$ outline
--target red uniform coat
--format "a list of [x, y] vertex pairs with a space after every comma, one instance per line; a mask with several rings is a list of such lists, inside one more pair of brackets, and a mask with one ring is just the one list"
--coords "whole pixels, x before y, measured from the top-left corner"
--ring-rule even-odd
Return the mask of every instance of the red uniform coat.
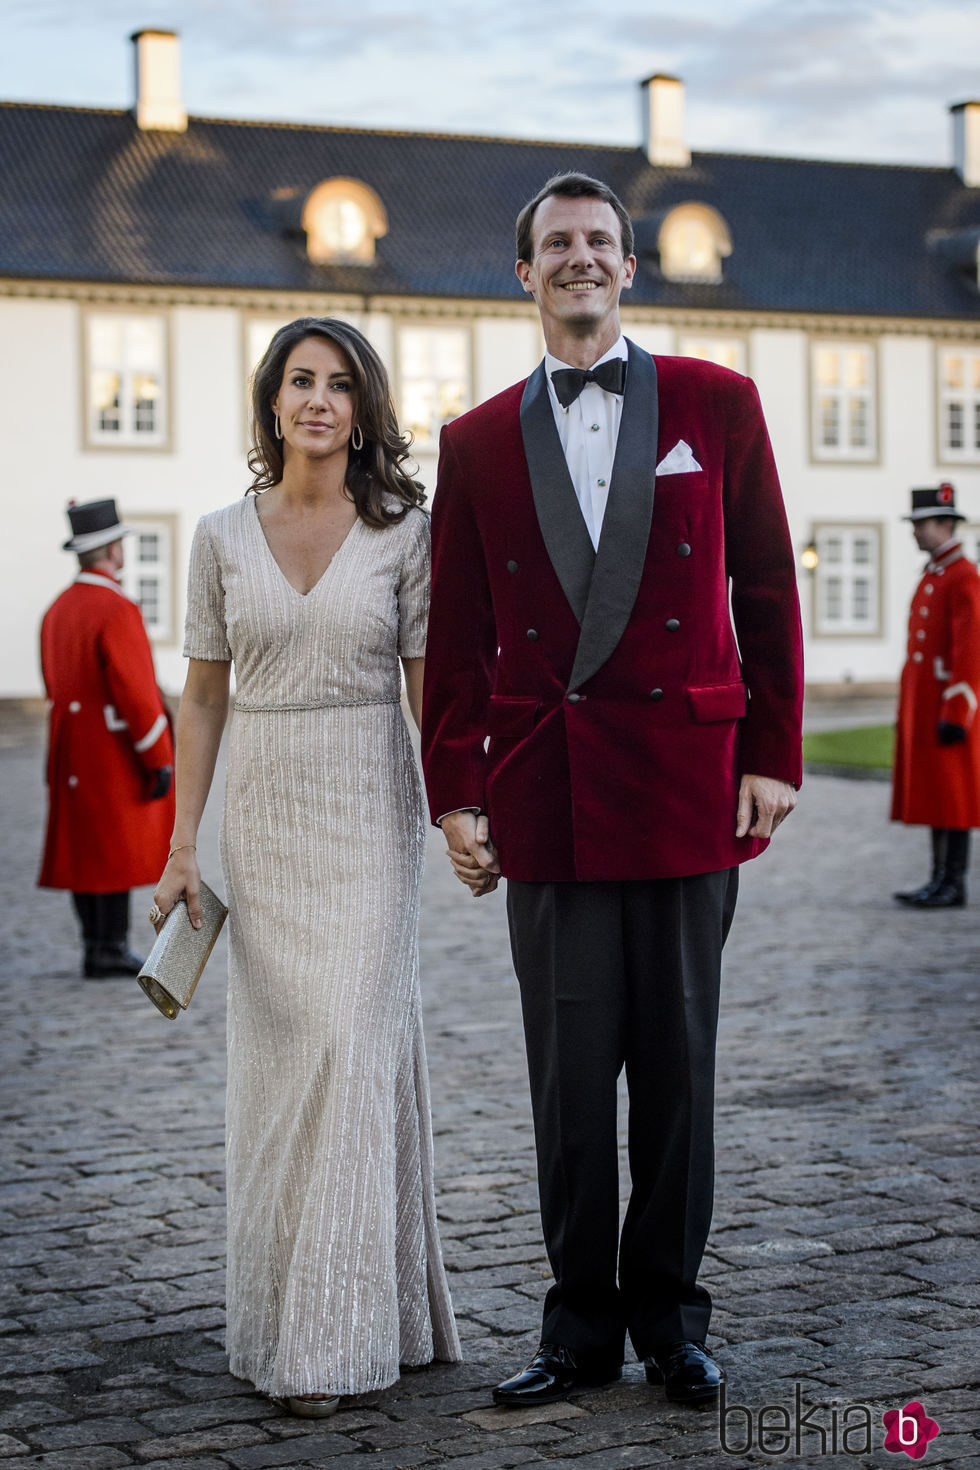
[[91, 893], [117, 892], [156, 881], [166, 861], [174, 817], [173, 795], [151, 802], [146, 799], [157, 768], [174, 763], [173, 742], [155, 678], [151, 651], [139, 609], [109, 575], [87, 570], [52, 604], [41, 625], [41, 659], [44, 681], [51, 704], [47, 769], [49, 812], [39, 886]]
[[[432, 819], [467, 805], [487, 810], [504, 875], [526, 881], [651, 879], [724, 869], [756, 855], [766, 843], [734, 836], [740, 774], [762, 774], [797, 784], [801, 778], [802, 654], [794, 559], [769, 441], [754, 385], [726, 369], [691, 359], [650, 357], [629, 343], [629, 368], [616, 458], [598, 553], [593, 553], [555, 430], [543, 369], [444, 428], [433, 516], [433, 592], [424, 690], [423, 755]], [[655, 467], [682, 438], [692, 449], [699, 471], [655, 475]]]
[[[976, 719], [980, 682], [980, 581], [975, 564], [966, 558], [959, 542], [929, 562], [912, 600], [907, 659], [901, 679], [891, 818], [907, 823], [954, 829], [980, 828], [980, 720]], [[936, 735], [940, 720], [966, 727], [967, 741], [951, 746], [941, 746]]]

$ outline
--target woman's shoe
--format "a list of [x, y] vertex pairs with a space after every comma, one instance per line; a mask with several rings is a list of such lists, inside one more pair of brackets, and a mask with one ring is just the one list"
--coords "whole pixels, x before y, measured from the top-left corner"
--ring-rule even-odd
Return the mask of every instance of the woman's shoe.
[[320, 1419], [329, 1417], [336, 1413], [340, 1404], [340, 1395], [308, 1395], [286, 1396], [283, 1401], [288, 1412], [299, 1417]]

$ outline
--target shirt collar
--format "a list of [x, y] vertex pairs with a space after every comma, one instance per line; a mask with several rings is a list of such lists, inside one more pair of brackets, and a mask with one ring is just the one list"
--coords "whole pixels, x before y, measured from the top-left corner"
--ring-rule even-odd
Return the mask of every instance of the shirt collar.
[[[589, 366], [593, 369], [604, 362], [617, 358], [628, 359], [628, 348], [625, 336], [621, 333], [618, 339], [606, 353]], [[552, 372], [572, 367], [572, 365], [561, 360], [546, 351], [544, 359], [544, 366], [550, 391], [554, 391], [551, 382], [551, 376]]]

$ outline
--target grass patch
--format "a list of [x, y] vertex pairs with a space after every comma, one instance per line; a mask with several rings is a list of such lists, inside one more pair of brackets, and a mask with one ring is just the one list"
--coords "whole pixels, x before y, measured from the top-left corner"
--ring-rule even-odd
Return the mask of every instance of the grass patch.
[[805, 761], [823, 764], [883, 769], [891, 769], [894, 758], [895, 732], [892, 723], [829, 731], [821, 731], [803, 735], [803, 753]]

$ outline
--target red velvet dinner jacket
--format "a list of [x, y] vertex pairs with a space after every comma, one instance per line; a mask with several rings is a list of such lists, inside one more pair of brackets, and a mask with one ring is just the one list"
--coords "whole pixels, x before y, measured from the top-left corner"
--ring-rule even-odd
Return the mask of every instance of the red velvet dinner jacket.
[[[801, 775], [802, 653], [794, 558], [769, 440], [755, 386], [739, 374], [693, 359], [650, 357], [632, 345], [619, 441], [599, 550], [594, 556], [564, 463], [541, 370], [444, 428], [432, 515], [433, 587], [424, 685], [423, 760], [432, 818], [468, 805], [486, 810], [504, 876], [527, 881], [648, 879], [721, 870], [759, 854], [767, 843], [735, 836], [738, 783], [744, 772], [800, 783]], [[654, 477], [655, 467], [683, 439], [701, 469]]]

